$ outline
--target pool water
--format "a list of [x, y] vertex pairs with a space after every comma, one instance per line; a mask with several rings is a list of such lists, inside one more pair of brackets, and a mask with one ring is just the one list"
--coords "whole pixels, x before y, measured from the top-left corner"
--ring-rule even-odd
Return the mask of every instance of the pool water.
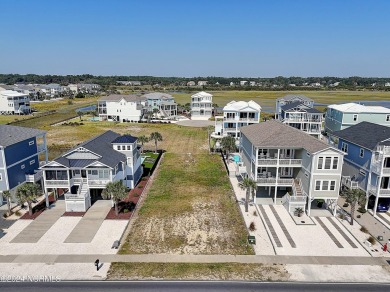
[[99, 117], [93, 117], [88, 120], [92, 121], [100, 121]]
[[234, 157], [233, 157], [235, 162], [237, 163], [240, 162], [240, 156], [238, 155], [234, 155]]

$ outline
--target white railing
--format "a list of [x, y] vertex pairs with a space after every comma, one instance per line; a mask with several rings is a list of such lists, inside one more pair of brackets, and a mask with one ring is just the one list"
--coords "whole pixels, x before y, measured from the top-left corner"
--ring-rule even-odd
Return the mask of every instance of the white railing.
[[40, 179], [41, 179], [43, 175], [43, 171], [42, 170], [38, 170], [33, 174], [26, 174], [26, 182], [36, 182]]
[[359, 183], [356, 181], [350, 180], [352, 179], [348, 176], [342, 176], [341, 181], [342, 184], [346, 187], [350, 189], [358, 189], [359, 187]]
[[284, 165], [297, 165], [301, 166], [302, 162], [302, 159], [280, 159], [279, 162], [279, 164]]
[[306, 202], [306, 196], [292, 196], [288, 194], [286, 194], [286, 198], [287, 202], [296, 203], [297, 203], [301, 204]]
[[276, 165], [277, 163], [277, 159], [273, 159], [269, 158], [270, 159], [262, 158], [260, 159], [258, 159], [258, 164], [261, 165]]
[[[380, 188], [379, 191], [379, 195], [384, 196], [390, 196], [390, 189], [384, 189]], [[368, 185], [368, 190], [374, 194], [375, 195], [377, 194], [378, 188], [376, 186], [369, 184]]]
[[88, 183], [89, 186], [104, 186], [111, 181], [109, 180], [89, 180]]
[[83, 200], [81, 201], [85, 200], [85, 199], [88, 195], [88, 193], [86, 192], [81, 194], [76, 194], [66, 193], [65, 196], [65, 200]]
[[69, 186], [69, 181], [67, 180], [45, 180], [46, 185], [49, 186], [67, 186], [65, 187]]
[[281, 185], [292, 185], [293, 183], [293, 179], [279, 178], [258, 178], [257, 181], [257, 183], [262, 184], [275, 184], [277, 183]]
[[258, 159], [258, 164], [261, 165], [277, 165], [279, 161], [279, 164], [284, 166], [287, 165], [296, 165], [301, 166], [302, 164], [302, 159], [278, 159], [280, 160], [273, 158], [262, 158]]
[[46, 149], [44, 144], [39, 144], [37, 147], [37, 151], [40, 152], [47, 150]]

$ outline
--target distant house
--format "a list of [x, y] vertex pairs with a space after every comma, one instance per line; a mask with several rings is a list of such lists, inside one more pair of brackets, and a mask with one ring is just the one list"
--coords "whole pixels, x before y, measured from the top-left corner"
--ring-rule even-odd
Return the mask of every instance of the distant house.
[[240, 86], [244, 86], [248, 84], [248, 81], [243, 80], [245, 81], [240, 81]]
[[141, 86], [141, 82], [139, 81], [115, 81], [119, 84], [129, 86]]
[[279, 121], [283, 122], [283, 123], [298, 129], [317, 138], [321, 138], [321, 133], [323, 129], [323, 119], [324, 113], [303, 103], [302, 101], [295, 101], [281, 106], [281, 113], [278, 117]]
[[230, 86], [235, 86], [235, 83], [234, 82], [230, 82]]
[[337, 142], [336, 146], [345, 153], [342, 175], [342, 185], [347, 188], [352, 189], [361, 189], [366, 193], [367, 199], [365, 208], [372, 209], [375, 216], [378, 205], [383, 204], [389, 205], [390, 191], [390, 128], [385, 126], [363, 121], [357, 124], [342, 130], [333, 132], [332, 136], [337, 138]]
[[329, 105], [326, 112], [325, 123], [324, 129], [328, 133], [333, 133], [331, 132], [342, 130], [351, 126], [359, 123], [363, 121], [367, 121], [373, 123], [385, 126], [390, 126], [390, 109], [385, 107], [379, 106], [367, 106], [355, 103], [347, 103], [343, 104], [339, 104]]
[[3, 192], [9, 190], [14, 196], [17, 187], [26, 182], [39, 182], [42, 176], [42, 172], [39, 169], [40, 158], [43, 159], [47, 163], [48, 158], [46, 142], [46, 132], [44, 131], [30, 128], [6, 125], [0, 125], [0, 205], [6, 202], [5, 198], [1, 196]]
[[195, 94], [191, 96], [191, 119], [198, 120], [206, 120], [212, 117], [213, 105], [212, 99], [213, 95], [203, 91]]
[[160, 117], [164, 117], [166, 118], [173, 117], [177, 116], [177, 104], [175, 101], [173, 96], [169, 94], [165, 93], [157, 92], [152, 92], [154, 93], [149, 93], [142, 96], [145, 100], [145, 102], [146, 110], [149, 111], [153, 112], [154, 109], [157, 109]]
[[250, 86], [257, 86], [257, 85], [256, 81], [250, 81]]
[[333, 209], [333, 214], [335, 215], [340, 188], [340, 184], [343, 161], [343, 152], [321, 141], [294, 128], [275, 120], [271, 120], [241, 128], [241, 138], [240, 153], [248, 176], [256, 182], [257, 186], [255, 197], [255, 204], [284, 204], [290, 213], [294, 212], [296, 208], [306, 209], [309, 216], [311, 215], [311, 208], [313, 201], [324, 200], [329, 208]]
[[314, 101], [311, 99], [303, 95], [286, 95], [286, 96], [279, 98], [276, 101], [275, 118], [277, 119], [281, 113], [281, 107], [287, 104], [289, 104], [295, 102], [300, 102], [309, 107], [312, 108], [314, 107]]
[[0, 93], [0, 115], [27, 114], [31, 113], [30, 102], [30, 98], [28, 94], [22, 93], [12, 90], [1, 90]]
[[235, 138], [239, 138], [241, 136], [240, 129], [241, 127], [257, 123], [259, 123], [261, 110], [261, 106], [253, 101], [246, 102], [244, 101], [230, 101], [223, 109], [223, 116], [215, 116], [215, 130], [212, 136], [217, 138], [229, 135]]
[[61, 85], [54, 83], [50, 83], [52, 84], [47, 84], [46, 87], [50, 96], [52, 97], [57, 96], [62, 92], [61, 89]]
[[386, 87], [390, 87], [390, 82], [386, 82], [384, 86]]
[[296, 87], [296, 84], [290, 83], [292, 84], [289, 84], [290, 87]]
[[101, 97], [98, 101], [98, 105], [97, 109], [100, 120], [112, 121], [119, 122], [137, 122], [141, 120], [143, 113], [143, 106], [145, 105], [144, 98], [136, 95], [110, 95]]
[[198, 86], [206, 86], [208, 83], [208, 81], [198, 81]]
[[188, 83], [187, 81], [187, 86], [194, 86], [197, 84], [193, 81], [189, 81]]
[[121, 135], [111, 131], [106, 132], [79, 145], [57, 158], [41, 167], [43, 171], [45, 196], [49, 191], [53, 191], [59, 194], [64, 193], [65, 204], [67, 212], [84, 212], [97, 200], [102, 200], [102, 192], [106, 187], [107, 183], [111, 182], [120, 181], [129, 188], [133, 189], [142, 176], [142, 168], [141, 163], [140, 148], [137, 144], [137, 138], [129, 135]]

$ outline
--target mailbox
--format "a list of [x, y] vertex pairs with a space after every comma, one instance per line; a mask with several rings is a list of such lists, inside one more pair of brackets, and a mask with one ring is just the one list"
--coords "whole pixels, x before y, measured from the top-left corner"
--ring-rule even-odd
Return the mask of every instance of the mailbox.
[[250, 244], [254, 244], [255, 245], [256, 244], [256, 240], [255, 236], [249, 235], [248, 238], [248, 243]]

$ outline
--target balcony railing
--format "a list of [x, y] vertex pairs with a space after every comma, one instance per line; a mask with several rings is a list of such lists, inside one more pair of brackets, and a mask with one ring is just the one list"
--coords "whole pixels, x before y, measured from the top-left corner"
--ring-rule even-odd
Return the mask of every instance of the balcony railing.
[[341, 181], [342, 185], [343, 185], [348, 188], [351, 189], [358, 189], [359, 187], [359, 183], [355, 181], [351, 180], [352, 179], [348, 176], [342, 176]]
[[306, 202], [306, 196], [292, 196], [288, 194], [287, 193], [286, 198], [287, 202], [296, 203], [297, 203], [301, 204]]
[[79, 200], [84, 201], [88, 196], [88, 192], [84, 192], [86, 193], [76, 194], [66, 193], [65, 196], [65, 200]]
[[40, 152], [41, 152], [46, 150], [46, 148], [44, 144], [38, 144], [37, 147], [37, 151]]
[[261, 178], [257, 179], [257, 183], [262, 184], [276, 184], [276, 183], [280, 185], [289, 185], [289, 186], [293, 184], [293, 179], [287, 178], [278, 178], [273, 177], [269, 178]]
[[384, 167], [383, 168], [382, 161], [384, 160], [379, 160], [381, 161], [375, 162], [373, 163], [371, 167], [372, 171], [373, 171], [378, 174], [385, 174], [390, 175], [390, 168]]
[[289, 166], [294, 165], [301, 166], [302, 164], [302, 159], [280, 159], [268, 158], [261, 158], [263, 159], [258, 159], [258, 165], [262, 166], [263, 165], [270, 165], [274, 166], [278, 164], [279, 161], [279, 165], [284, 166]]
[[45, 182], [47, 186], [55, 186], [68, 187], [69, 185], [69, 181], [67, 180], [46, 180]]
[[107, 184], [108, 182], [109, 184], [110, 180], [89, 180], [88, 183], [89, 186], [106, 186]]
[[38, 170], [33, 174], [26, 174], [26, 182], [35, 182], [39, 181], [42, 177], [43, 172], [42, 170]]
[[[384, 196], [389, 196], [390, 198], [390, 189], [384, 189], [380, 188], [379, 191], [379, 195]], [[368, 187], [369, 191], [375, 195], [377, 194], [377, 190], [378, 190], [376, 186], [369, 184]]]

